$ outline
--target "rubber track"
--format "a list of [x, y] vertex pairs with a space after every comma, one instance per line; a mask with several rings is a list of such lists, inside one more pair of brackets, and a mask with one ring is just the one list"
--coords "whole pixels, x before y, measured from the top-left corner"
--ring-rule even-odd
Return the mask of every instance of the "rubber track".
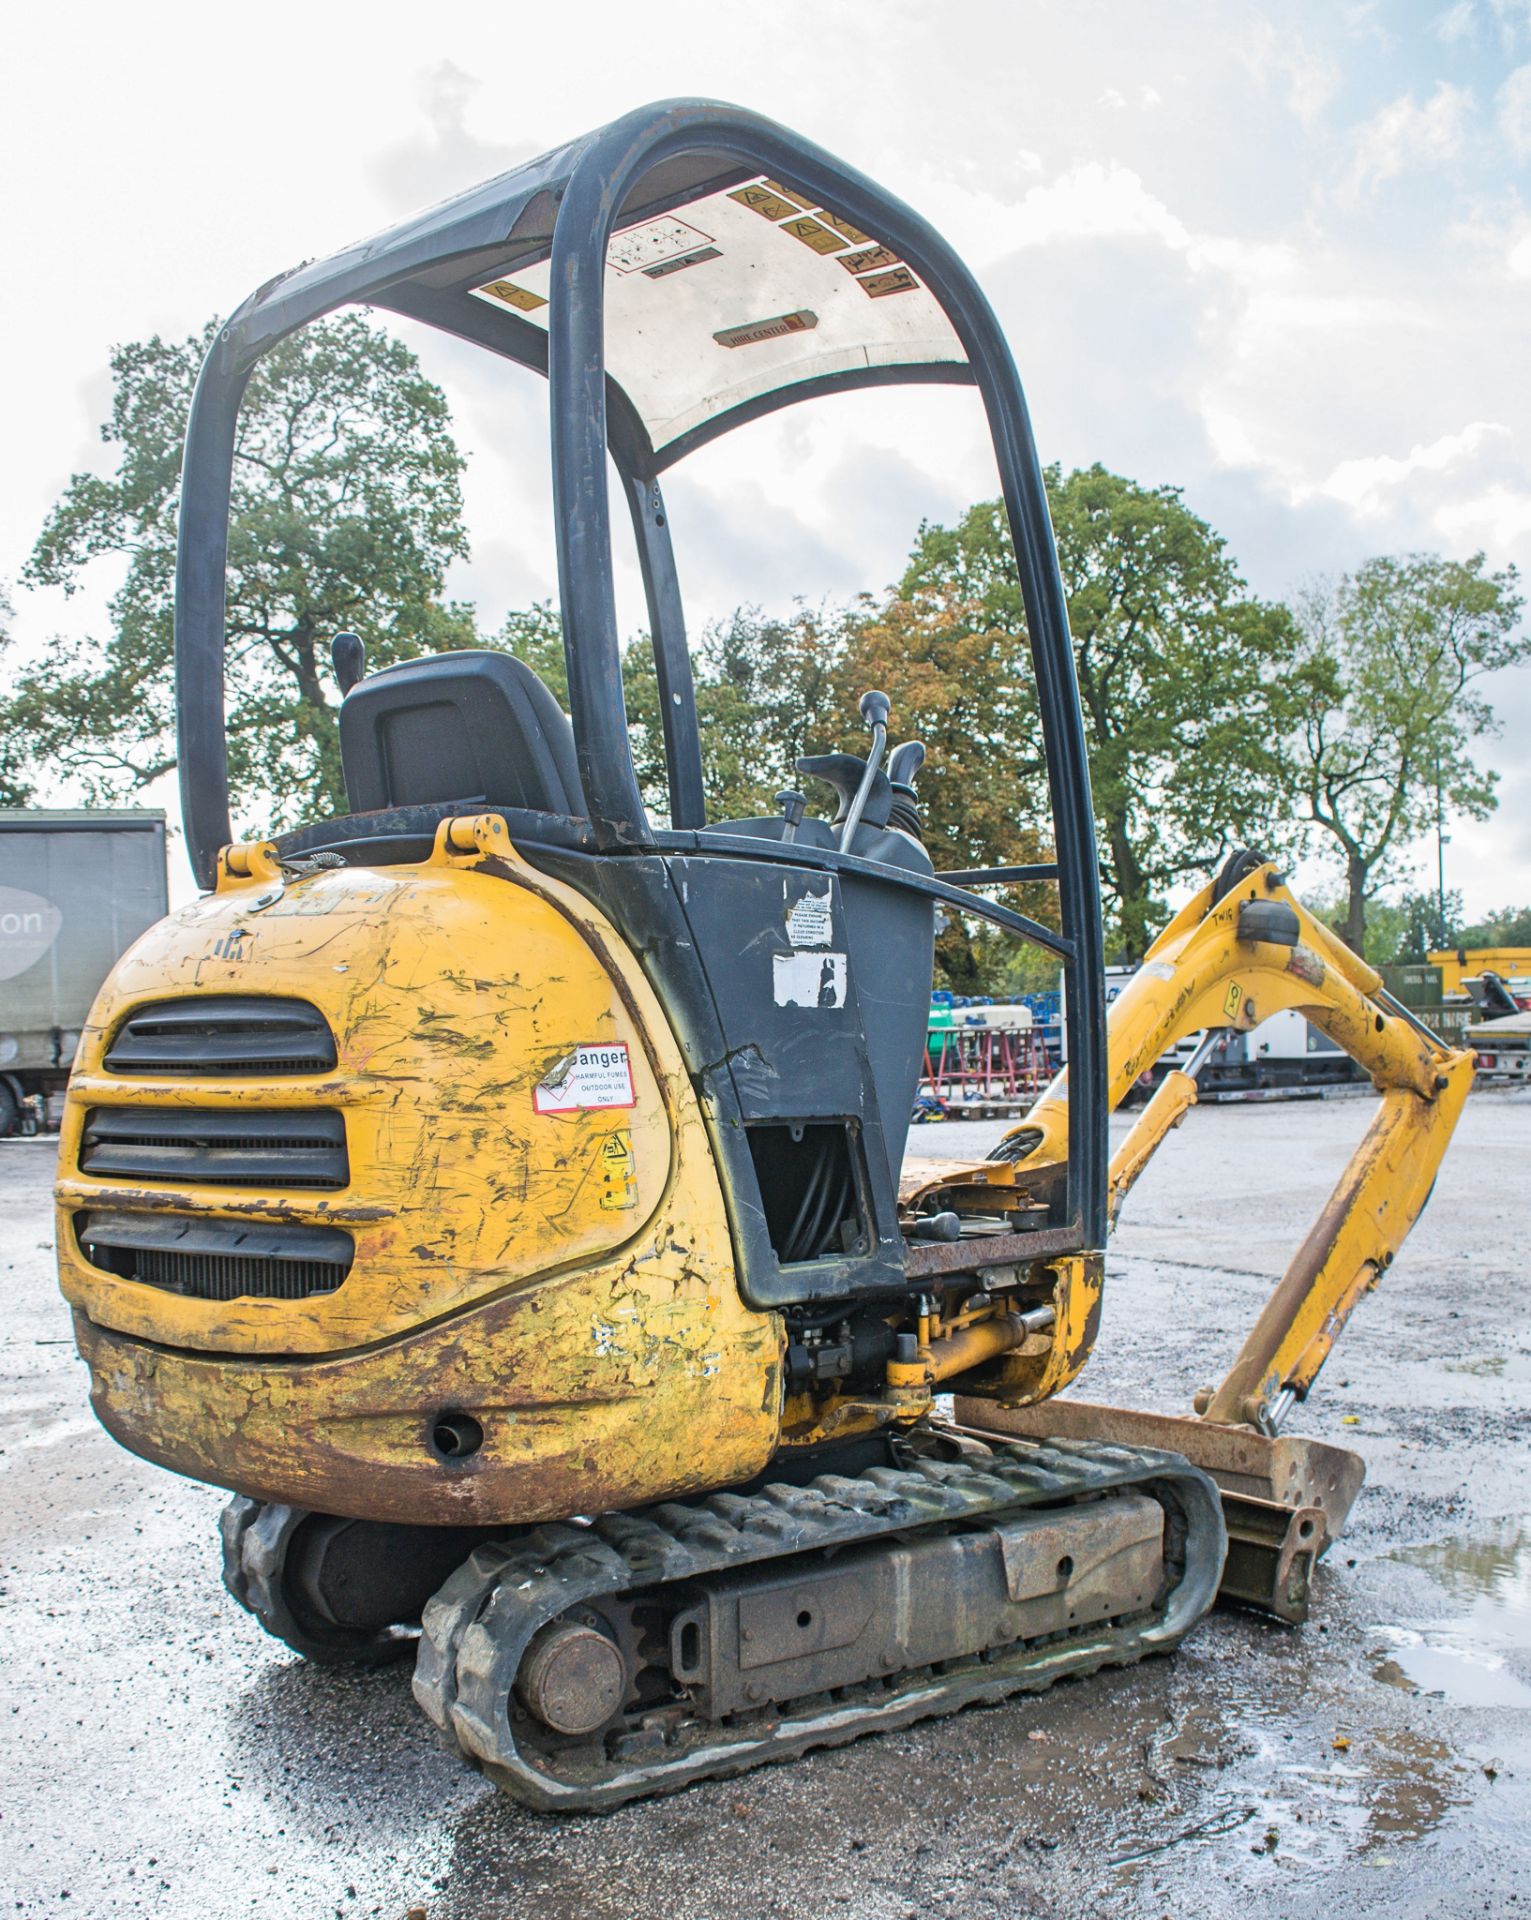
[[[993, 1443], [989, 1460], [922, 1461], [852, 1477], [824, 1476], [802, 1488], [775, 1484], [751, 1496], [726, 1494], [603, 1517], [587, 1527], [548, 1525], [476, 1550], [426, 1605], [413, 1685], [418, 1703], [468, 1759], [516, 1799], [543, 1810], [600, 1809], [944, 1713], [1171, 1649], [1210, 1606], [1217, 1590], [1227, 1541], [1215, 1483], [1177, 1455], [1094, 1442]], [[637, 1761], [588, 1756], [554, 1767], [518, 1751], [509, 1715], [512, 1685], [524, 1650], [538, 1628], [577, 1604], [923, 1527], [969, 1521], [1130, 1487], [1154, 1492], [1171, 1516], [1171, 1553], [1180, 1574], [1152, 1620], [1136, 1626], [1103, 1626], [950, 1666], [940, 1675], [921, 1669], [848, 1691], [853, 1696], [777, 1708], [774, 1721], [718, 1725], [684, 1750]]]
[[220, 1513], [223, 1581], [230, 1595], [272, 1635], [312, 1662], [329, 1665], [376, 1666], [392, 1662], [413, 1650], [413, 1636], [390, 1628], [348, 1630], [303, 1622], [289, 1603], [283, 1582], [288, 1552], [297, 1530], [311, 1517], [308, 1510], [235, 1495]]

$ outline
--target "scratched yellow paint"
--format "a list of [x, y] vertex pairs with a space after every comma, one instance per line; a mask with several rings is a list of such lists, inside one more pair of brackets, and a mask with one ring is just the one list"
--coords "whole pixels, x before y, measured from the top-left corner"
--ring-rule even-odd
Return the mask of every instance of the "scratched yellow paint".
[[[251, 911], [270, 880], [269, 863], [159, 924], [125, 956], [94, 1007], [71, 1088], [59, 1155], [60, 1265], [101, 1417], [126, 1445], [195, 1476], [338, 1513], [435, 1521], [534, 1518], [630, 1502], [754, 1472], [774, 1451], [779, 1423], [781, 1320], [743, 1305], [711, 1145], [675, 1039], [635, 960], [588, 901], [519, 861], [496, 821], [415, 867], [334, 870], [290, 882], [271, 905]], [[312, 1106], [345, 1112], [351, 1184], [335, 1194], [90, 1180], [76, 1165], [83, 1113], [102, 1104], [228, 1109]], [[201, 1302], [111, 1276], [84, 1262], [72, 1226], [80, 1208], [148, 1205], [179, 1214], [343, 1225], [355, 1235], [356, 1263], [337, 1292], [300, 1301]], [[152, 1000], [234, 992], [299, 997], [321, 1008], [337, 1034], [338, 1068], [325, 1076], [130, 1078], [104, 1071], [104, 1046], [125, 1014]], [[631, 1108], [537, 1114], [533, 1089], [579, 1044], [626, 1042], [635, 1097]], [[486, 1443], [463, 1470], [447, 1471], [428, 1449], [431, 1423], [448, 1406], [481, 1419]], [[620, 1134], [625, 1157], [613, 1189], [611, 1141]]]

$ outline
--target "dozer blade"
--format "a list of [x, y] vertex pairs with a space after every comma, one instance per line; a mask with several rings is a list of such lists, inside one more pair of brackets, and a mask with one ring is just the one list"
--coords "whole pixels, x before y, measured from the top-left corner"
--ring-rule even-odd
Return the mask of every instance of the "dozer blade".
[[544, 1525], [480, 1547], [425, 1607], [414, 1687], [418, 1702], [468, 1759], [516, 1799], [546, 1810], [601, 1809], [1024, 1691], [1173, 1648], [1214, 1601], [1227, 1545], [1215, 1485], [1175, 1455], [1111, 1445], [974, 1440], [931, 1425], [896, 1443], [898, 1465], [602, 1517], [587, 1525]]
[[1023, 1408], [1005, 1409], [988, 1400], [959, 1397], [956, 1403], [957, 1425], [978, 1435], [1085, 1440], [1174, 1451], [1210, 1475], [1220, 1490], [1230, 1546], [1219, 1591], [1222, 1599], [1264, 1611], [1295, 1625], [1308, 1617], [1312, 1568], [1341, 1533], [1364, 1478], [1364, 1461], [1355, 1453], [1318, 1441], [1289, 1436], [1267, 1437], [1247, 1428], [1209, 1423], [1196, 1417], [1163, 1415], [1059, 1398]]

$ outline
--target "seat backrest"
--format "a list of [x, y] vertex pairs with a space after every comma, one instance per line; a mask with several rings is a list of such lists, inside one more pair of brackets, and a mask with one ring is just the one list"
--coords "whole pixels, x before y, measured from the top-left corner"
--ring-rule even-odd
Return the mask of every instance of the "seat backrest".
[[358, 682], [345, 697], [340, 707], [340, 744], [348, 799], [352, 812], [460, 800], [580, 817], [586, 813], [571, 724], [548, 688], [524, 661], [488, 650], [438, 653], [388, 667]]

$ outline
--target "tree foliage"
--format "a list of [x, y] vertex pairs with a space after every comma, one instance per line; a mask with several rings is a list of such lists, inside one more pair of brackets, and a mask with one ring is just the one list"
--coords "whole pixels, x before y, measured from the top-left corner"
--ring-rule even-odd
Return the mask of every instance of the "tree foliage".
[[[235, 801], [267, 827], [343, 805], [329, 642], [339, 629], [362, 634], [372, 666], [473, 642], [471, 615], [441, 598], [447, 564], [465, 553], [459, 478], [464, 463], [452, 439], [445, 397], [421, 372], [414, 353], [357, 313], [317, 323], [276, 346], [255, 368], [242, 412], [234, 464], [227, 586], [226, 654], [231, 784]], [[95, 562], [112, 562], [120, 574], [107, 637], [58, 644], [50, 656], [21, 674], [0, 710], [0, 733], [25, 741], [31, 761], [75, 779], [93, 801], [129, 795], [174, 766], [173, 581], [182, 442], [197, 372], [212, 335], [211, 326], [196, 338], [137, 342], [112, 353], [113, 399], [101, 437], [120, 452], [113, 475], [75, 474], [43, 528], [23, 579], [75, 592]]]
[[[0, 708], [0, 806], [11, 807], [23, 806], [32, 799], [34, 788], [22, 772], [23, 744], [15, 730], [7, 726], [3, 710]], [[13, 610], [10, 598], [4, 584], [0, 582], [0, 662], [4, 658], [12, 642], [10, 623]]]
[[1515, 632], [1522, 606], [1514, 568], [1490, 573], [1481, 554], [1464, 563], [1419, 553], [1374, 559], [1337, 583], [1313, 588], [1298, 603], [1303, 645], [1292, 684], [1300, 706], [1297, 733], [1306, 811], [1313, 839], [1341, 858], [1347, 899], [1343, 935], [1354, 951], [1365, 952], [1368, 901], [1386, 881], [1399, 856], [1446, 808], [1481, 820], [1494, 809], [1497, 775], [1474, 761], [1471, 743], [1496, 730], [1492, 708], [1476, 685], [1486, 674], [1531, 658], [1531, 640]]
[[[1097, 818], [1103, 888], [1121, 947], [1139, 954], [1165, 913], [1168, 890], [1210, 870], [1240, 841], [1279, 844], [1284, 821], [1286, 697], [1282, 678], [1296, 642], [1290, 615], [1251, 596], [1219, 537], [1168, 487], [1146, 488], [1097, 466], [1067, 475], [1052, 467], [1045, 475], [1072, 627]], [[1002, 503], [975, 505], [955, 527], [924, 526], [898, 592], [851, 647], [862, 678], [886, 688], [930, 749], [929, 807], [941, 852], [960, 863], [1025, 860], [1042, 851], [1049, 828], [1040, 721], [1027, 648], [1025, 615]]]

